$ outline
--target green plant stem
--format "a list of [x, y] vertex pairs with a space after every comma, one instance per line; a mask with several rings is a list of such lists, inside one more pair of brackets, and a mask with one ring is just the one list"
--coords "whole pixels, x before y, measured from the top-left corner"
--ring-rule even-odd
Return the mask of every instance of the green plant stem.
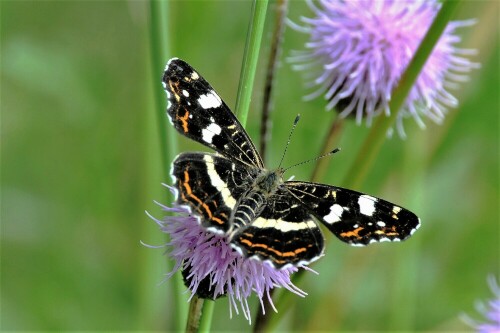
[[283, 39], [283, 35], [286, 27], [285, 21], [288, 9], [288, 0], [278, 0], [276, 4], [275, 26], [274, 26], [271, 44], [271, 49], [269, 53], [269, 58], [267, 66], [263, 98], [263, 107], [261, 117], [260, 144], [260, 148], [259, 150], [265, 163], [267, 152], [266, 154], [267, 143], [270, 138], [271, 120], [270, 115], [272, 108], [272, 91], [275, 75], [278, 67], [279, 59], [281, 52], [281, 47]]
[[246, 125], [252, 93], [252, 89], [253, 85], [258, 61], [258, 57], [263, 33], [266, 13], [268, 4], [268, 0], [254, 0], [252, 7], [251, 16], [246, 42], [243, 61], [240, 78], [235, 109], [235, 113], [243, 127]]
[[[159, 145], [159, 151], [152, 154], [160, 157], [161, 170], [155, 169], [160, 175], [162, 181], [158, 182], [152, 172], [150, 177], [156, 180], [155, 185], [161, 190], [160, 182], [170, 180], [168, 172], [171, 161], [177, 153], [177, 133], [168, 123], [166, 115], [166, 98], [161, 83], [161, 75], [170, 53], [170, 40], [168, 31], [169, 2], [165, 0], [151, 0], [149, 4], [150, 24], [150, 54], [153, 100], [152, 106], [155, 112], [157, 127], [157, 141]], [[142, 315], [142, 325], [150, 325], [163, 317], [150, 309], [162, 309], [165, 303], [158, 304], [159, 299], [156, 287], [159, 278], [158, 269], [158, 260], [163, 260], [156, 257], [149, 256], [144, 260], [145, 265], [144, 271], [146, 275], [142, 280], [145, 297], [143, 306], [147, 313], [154, 314], [158, 318], [151, 318], [151, 315]], [[186, 295], [182, 293], [184, 287], [181, 275], [176, 273], [171, 280], [173, 302], [175, 303], [175, 313], [171, 316], [174, 320], [172, 329], [178, 331], [183, 329], [187, 314], [187, 308]], [[148, 229], [150, 234], [145, 236], [146, 239], [157, 239], [158, 229]], [[173, 198], [169, 191], [163, 190], [162, 194], [167, 202], [171, 202]], [[173, 266], [171, 261], [167, 261], [166, 271], [171, 271]], [[158, 164], [158, 158], [154, 161]], [[162, 326], [166, 324], [162, 323], [158, 324]]]
[[215, 303], [215, 301], [210, 300], [206, 300], [204, 303], [203, 310], [200, 323], [199, 330], [201, 332], [205, 333], [210, 332], [211, 325]]
[[200, 325], [200, 319], [202, 314], [205, 301], [203, 298], [200, 298], [196, 295], [194, 295], [189, 304], [188, 319], [186, 323], [185, 332], [188, 333], [194, 333], [199, 331]]
[[406, 70], [402, 76], [400, 81], [393, 94], [389, 106], [391, 113], [389, 117], [378, 117], [375, 122], [345, 178], [343, 186], [354, 188], [359, 188], [364, 180], [375, 160], [385, 140], [387, 132], [394, 123], [400, 110], [401, 110], [408, 95], [433, 49], [446, 27], [453, 13], [459, 4], [459, 0], [449, 0], [443, 2], [442, 6], [429, 30], [420, 45]]
[[165, 102], [166, 98], [160, 82], [161, 74], [166, 63], [169, 52], [169, 45], [168, 24], [167, 26], [169, 8], [167, 0], [150, 0], [150, 29], [151, 61], [154, 84], [154, 94], [160, 144], [164, 178], [168, 179], [168, 171], [170, 162], [176, 154], [177, 148], [177, 136], [173, 128], [168, 125], [167, 119], [165, 111], [166, 107]]

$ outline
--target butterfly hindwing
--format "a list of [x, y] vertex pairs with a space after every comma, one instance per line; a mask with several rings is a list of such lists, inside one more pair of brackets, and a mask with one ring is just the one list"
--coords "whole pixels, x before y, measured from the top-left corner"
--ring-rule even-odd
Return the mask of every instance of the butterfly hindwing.
[[420, 220], [415, 214], [401, 207], [384, 200], [351, 190], [323, 184], [293, 181], [289, 181], [284, 184], [290, 192], [314, 215], [331, 231], [341, 240], [353, 245], [366, 245], [373, 242], [390, 241], [401, 241], [409, 237], [420, 226]]
[[205, 79], [200, 75], [187, 63], [177, 58], [172, 58], [167, 65], [162, 80], [168, 99], [167, 113], [171, 122], [180, 133], [195, 141], [199, 142], [232, 159], [238, 160], [246, 164], [253, 165], [263, 169], [262, 160], [254, 145], [237, 119], [224, 102]]
[[285, 189], [280, 188], [274, 195], [270, 197], [266, 206], [256, 219], [247, 226], [239, 229], [232, 239], [232, 244], [247, 257], [256, 257], [261, 260], [270, 262], [276, 267], [280, 268], [286, 265], [298, 265], [312, 262], [321, 256], [325, 244], [321, 232], [312, 215], [301, 206], [299, 202], [293, 199]]
[[245, 168], [239, 163], [230, 160], [224, 157], [206, 153], [190, 152], [178, 154], [173, 163], [171, 173], [175, 186], [179, 192], [176, 199], [179, 204], [186, 204], [196, 215], [201, 217], [201, 225], [217, 233], [225, 233], [229, 231], [232, 224], [230, 220], [232, 213], [241, 197], [252, 183], [258, 170], [250, 168]]

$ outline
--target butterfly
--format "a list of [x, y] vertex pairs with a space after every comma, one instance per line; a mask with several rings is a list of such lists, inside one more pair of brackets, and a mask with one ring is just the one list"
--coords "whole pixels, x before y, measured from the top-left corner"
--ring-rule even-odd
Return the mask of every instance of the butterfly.
[[236, 117], [207, 81], [185, 61], [175, 58], [169, 60], [163, 75], [162, 82], [168, 98], [167, 114], [171, 123], [181, 134], [214, 150], [217, 153], [195, 152], [183, 152], [174, 159], [171, 170], [171, 175], [176, 191], [176, 204], [186, 206], [208, 232], [227, 236], [232, 247], [245, 257], [267, 262], [276, 268], [308, 264], [321, 256], [324, 249], [324, 238], [316, 221], [320, 222], [339, 239], [352, 245], [363, 246], [374, 242], [401, 241], [412, 235], [420, 225], [420, 220], [414, 213], [390, 202], [352, 190], [326, 184], [298, 181], [283, 181], [283, 169], [270, 170], [266, 168], [254, 144]]

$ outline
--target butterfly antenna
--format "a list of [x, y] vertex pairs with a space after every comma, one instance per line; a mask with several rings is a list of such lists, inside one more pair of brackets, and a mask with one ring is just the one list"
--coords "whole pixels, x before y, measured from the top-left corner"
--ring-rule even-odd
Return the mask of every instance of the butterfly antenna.
[[284, 152], [281, 159], [279, 164], [278, 169], [280, 168], [285, 156], [289, 145], [291, 140], [291, 137], [295, 129], [297, 124], [300, 119], [300, 114], [298, 114], [295, 119], [293, 125], [289, 134], [288, 140], [284, 150]]
[[311, 159], [295, 164], [283, 170], [283, 173], [290, 169], [307, 163], [316, 161], [320, 159], [334, 154], [340, 151], [342, 149], [338, 148], [336, 148], [331, 151], [327, 153]]

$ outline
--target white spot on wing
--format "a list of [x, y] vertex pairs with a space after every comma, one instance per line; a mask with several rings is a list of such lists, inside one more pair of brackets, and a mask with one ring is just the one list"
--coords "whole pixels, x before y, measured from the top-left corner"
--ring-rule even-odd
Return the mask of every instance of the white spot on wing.
[[[220, 235], [224, 235], [226, 234], [222, 229], [215, 227], [209, 227], [205, 229], [208, 230], [206, 231]], [[200, 217], [198, 216], [195, 217], [198, 219], [200, 219]], [[193, 216], [195, 216], [194, 214]]]
[[377, 240], [378, 239], [373, 239], [369, 241], [369, 244], [379, 242], [391, 242], [392, 240], [386, 237], [383, 237], [381, 238]]
[[378, 221], [376, 224], [381, 227], [385, 227], [386, 225], [386, 223], [382, 221]]
[[421, 220], [422, 219], [418, 218], [418, 223], [416, 227], [410, 231], [410, 235], [413, 235], [416, 231], [417, 230], [420, 228], [421, 224]]
[[202, 140], [208, 143], [212, 143], [213, 136], [221, 133], [221, 127], [218, 125], [214, 123], [211, 123], [208, 127], [202, 130]]
[[339, 222], [344, 209], [343, 208], [343, 207], [337, 204], [335, 204], [330, 207], [330, 213], [323, 218], [325, 222], [332, 224], [331, 223]]
[[[171, 125], [174, 125], [172, 118], [168, 112], [167, 113], [167, 117]], [[167, 101], [167, 109], [170, 109], [171, 105], [170, 101]]]
[[211, 184], [219, 191], [223, 198], [225, 205], [229, 207], [230, 209], [234, 209], [236, 204], [236, 200], [232, 196], [230, 191], [228, 190], [227, 185], [220, 177], [216, 171], [214, 165], [212, 157], [208, 155], [204, 155], [204, 159], [207, 164], [207, 172], [209, 176]]
[[361, 195], [358, 200], [358, 203], [360, 210], [361, 213], [368, 216], [372, 216], [375, 211], [375, 203], [377, 200], [376, 198], [366, 195]]
[[[174, 201], [177, 201], [179, 192], [175, 185], [177, 181], [177, 177], [174, 174], [174, 165], [175, 161], [179, 158], [179, 155], [177, 155], [173, 160], [171, 163], [170, 168], [170, 172], [169, 172], [171, 179], [172, 183], [172, 187], [171, 187], [174, 191]], [[170, 115], [169, 118], [170, 120]]]
[[276, 220], [272, 219], [266, 219], [259, 217], [252, 222], [252, 226], [259, 228], [267, 228], [272, 227], [276, 224]]
[[222, 102], [220, 98], [214, 91], [210, 91], [210, 92], [204, 95], [200, 95], [198, 99], [199, 104], [200, 104], [203, 109], [216, 108], [220, 106], [221, 106]]
[[403, 208], [396, 206], [394, 206], [392, 211], [396, 216], [402, 209]]
[[182, 92], [185, 97], [189, 97], [190, 94], [189, 93], [187, 90], [183, 90]]
[[289, 222], [279, 219], [267, 219], [259, 217], [253, 221], [251, 225], [254, 227], [263, 228], [273, 228], [285, 232], [302, 230], [304, 229], [317, 228], [316, 224], [311, 220], [306, 221], [302, 222]]

